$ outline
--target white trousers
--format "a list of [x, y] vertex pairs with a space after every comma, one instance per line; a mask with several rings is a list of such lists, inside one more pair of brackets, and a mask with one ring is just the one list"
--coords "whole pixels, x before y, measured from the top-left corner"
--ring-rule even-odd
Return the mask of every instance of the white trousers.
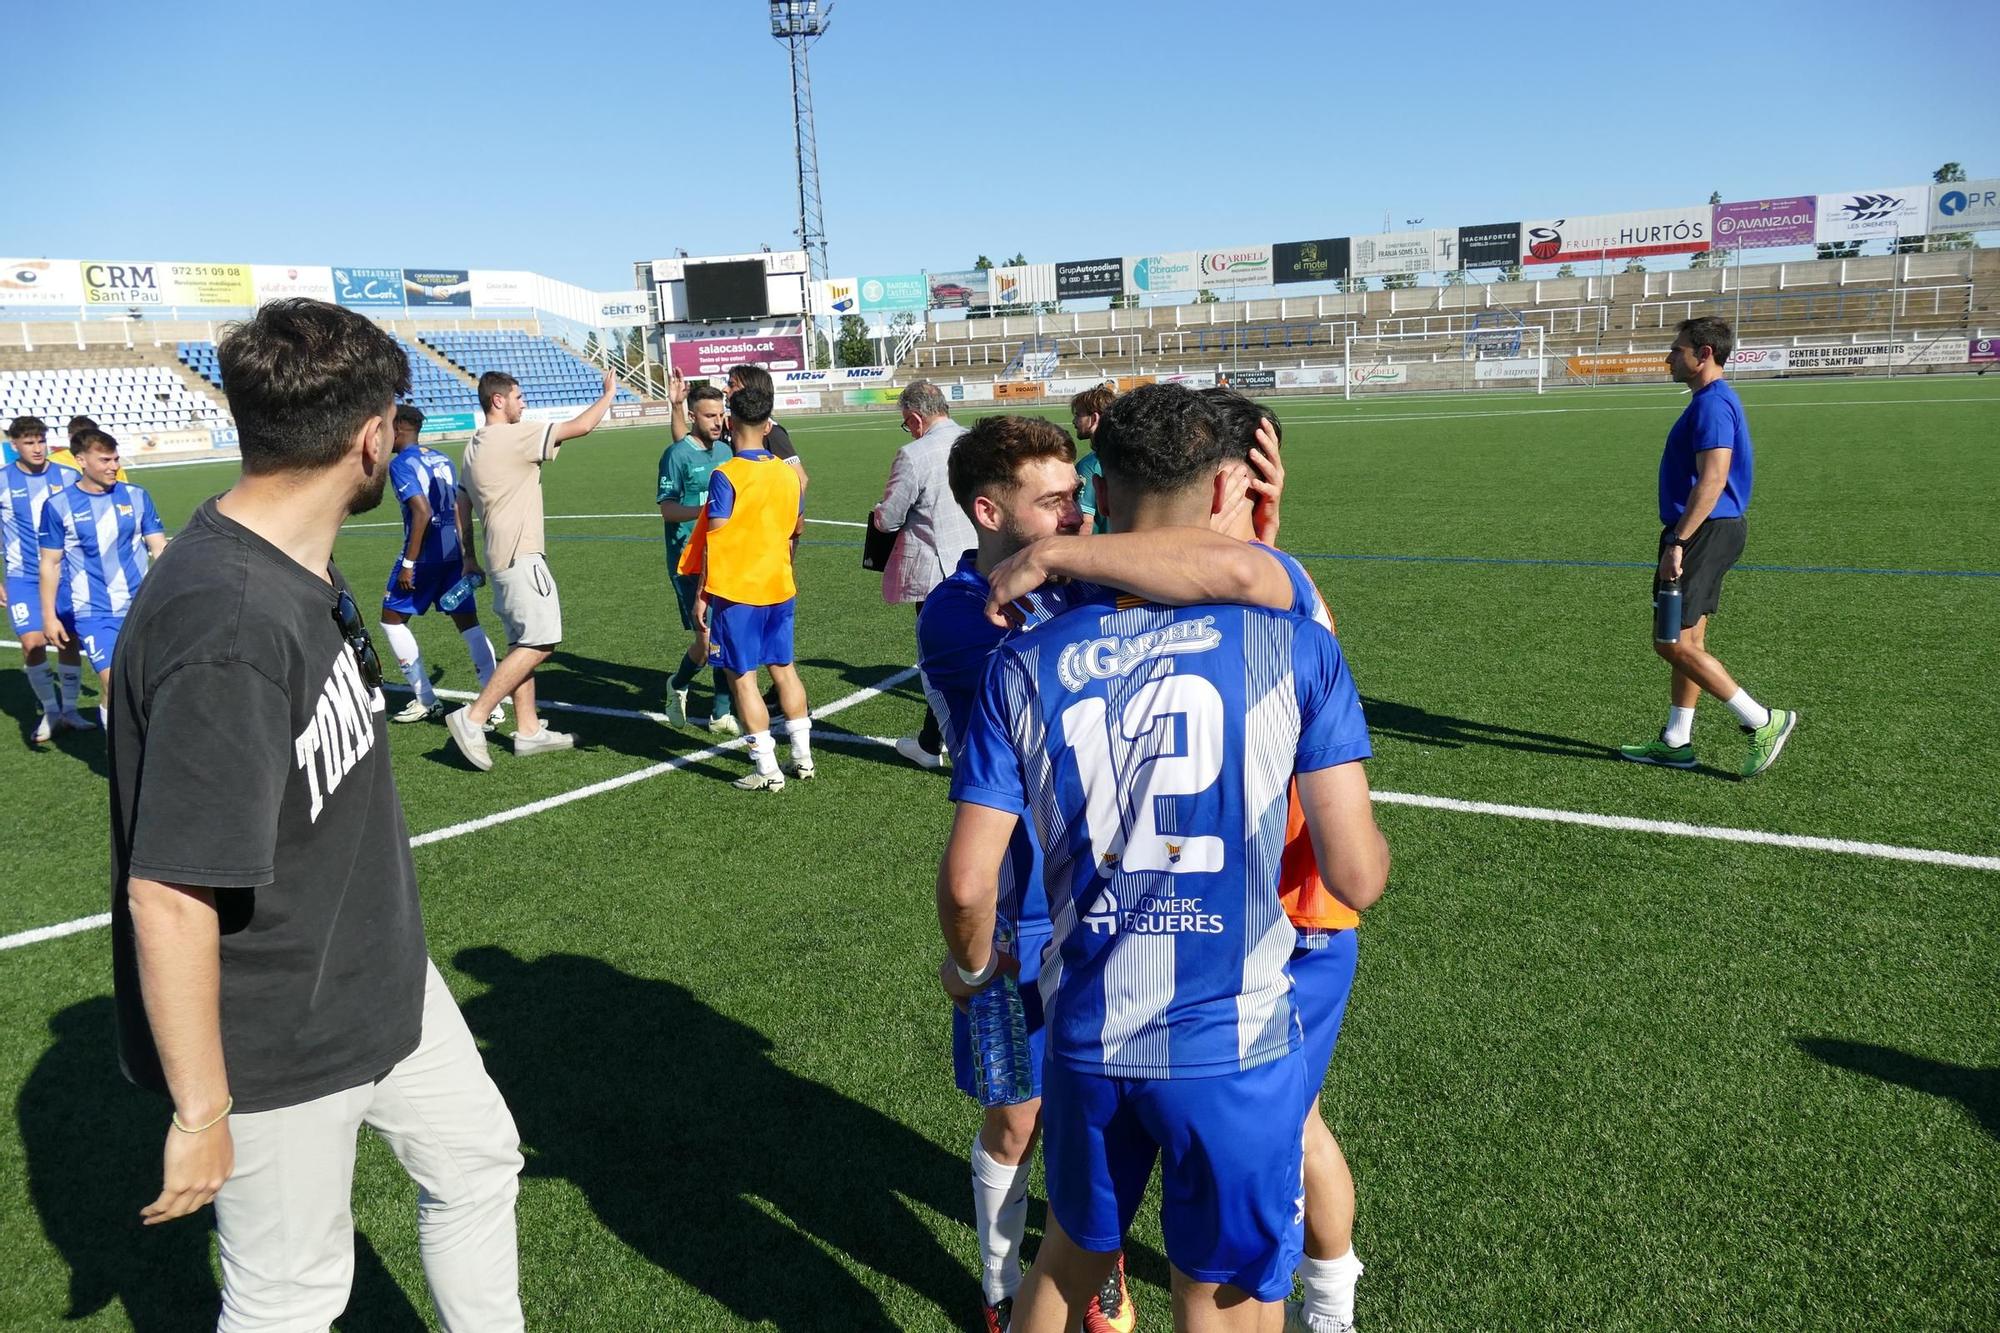
[[519, 1300], [515, 1202], [522, 1159], [515, 1125], [435, 964], [429, 964], [420, 1045], [379, 1081], [278, 1110], [231, 1116], [236, 1169], [214, 1200], [223, 1278], [223, 1302], [217, 1333], [323, 1333], [347, 1306], [354, 1270], [351, 1197], [358, 1128], [364, 1123], [374, 1128], [418, 1185], [418, 1224], [423, 1267], [442, 1327], [450, 1333], [503, 1333], [524, 1328]]

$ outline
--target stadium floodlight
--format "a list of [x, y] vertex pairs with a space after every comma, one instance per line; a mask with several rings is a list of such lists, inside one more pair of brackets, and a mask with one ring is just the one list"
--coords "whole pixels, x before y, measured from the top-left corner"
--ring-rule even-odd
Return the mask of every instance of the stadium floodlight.
[[[769, 0], [771, 35], [788, 48], [793, 96], [798, 204], [798, 239], [806, 257], [809, 295], [829, 274], [807, 48], [826, 31], [834, 4], [823, 5], [816, 0]], [[817, 362], [817, 336], [806, 338], [808, 364]], [[817, 334], [819, 316], [809, 314], [808, 321]]]

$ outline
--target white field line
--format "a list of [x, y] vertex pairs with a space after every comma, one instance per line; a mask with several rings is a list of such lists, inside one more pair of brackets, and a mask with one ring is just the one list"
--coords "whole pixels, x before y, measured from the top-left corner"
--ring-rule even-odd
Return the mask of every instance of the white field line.
[[[660, 712], [568, 703], [551, 700], [537, 700], [537, 709], [652, 722], [663, 725], [671, 725], [669, 717]], [[893, 746], [896, 738], [874, 737], [835, 728], [823, 733], [816, 728], [814, 734], [815, 741], [823, 736], [836, 741]], [[469, 702], [477, 698], [476, 693], [457, 689], [434, 688], [434, 694], [441, 699]], [[387, 693], [408, 694], [414, 693], [407, 684], [395, 684], [385, 681], [383, 688]], [[813, 714], [815, 721], [825, 716], [828, 710], [821, 710]]]
[[[417, 848], [460, 837], [466, 834], [536, 815], [568, 804], [654, 778], [747, 745], [747, 738], [737, 738], [584, 787], [412, 837], [410, 846]], [[0, 952], [109, 925], [110, 913], [104, 913], [0, 937]], [[813, 711], [814, 719], [830, 716], [877, 697], [917, 675], [916, 668], [911, 666]], [[894, 740], [844, 733], [835, 739], [851, 738], [862, 743], [894, 745]], [[611, 711], [568, 706], [573, 711]], [[560, 706], [551, 702], [538, 705], [552, 709]]]
[[[658, 521], [661, 517], [656, 510], [643, 512], [588, 514], [551, 514], [544, 516], [547, 521], [623, 520], [651, 519]], [[343, 525], [343, 530], [402, 528], [401, 520], [383, 522], [349, 523]], [[808, 518], [804, 521], [810, 524], [861, 528], [868, 525], [858, 521], [835, 520]]]

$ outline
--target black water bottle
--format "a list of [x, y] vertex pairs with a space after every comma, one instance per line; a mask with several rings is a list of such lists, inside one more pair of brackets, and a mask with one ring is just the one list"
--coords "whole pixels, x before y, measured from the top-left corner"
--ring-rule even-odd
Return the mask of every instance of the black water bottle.
[[1657, 584], [1654, 596], [1654, 639], [1656, 643], [1668, 644], [1677, 643], [1681, 635], [1682, 623], [1682, 594], [1680, 581], [1676, 579]]

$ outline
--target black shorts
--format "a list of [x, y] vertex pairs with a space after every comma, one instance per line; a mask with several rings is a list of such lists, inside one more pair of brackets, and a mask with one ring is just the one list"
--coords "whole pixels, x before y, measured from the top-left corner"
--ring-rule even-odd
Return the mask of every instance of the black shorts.
[[[1702, 618], [1717, 611], [1723, 577], [1739, 560], [1745, 548], [1747, 529], [1744, 517], [1708, 519], [1698, 529], [1682, 553], [1682, 628], [1690, 628]], [[1660, 535], [1658, 554], [1663, 555], [1673, 531], [1669, 526]], [[1653, 576], [1653, 592], [1658, 592], [1657, 566]]]

